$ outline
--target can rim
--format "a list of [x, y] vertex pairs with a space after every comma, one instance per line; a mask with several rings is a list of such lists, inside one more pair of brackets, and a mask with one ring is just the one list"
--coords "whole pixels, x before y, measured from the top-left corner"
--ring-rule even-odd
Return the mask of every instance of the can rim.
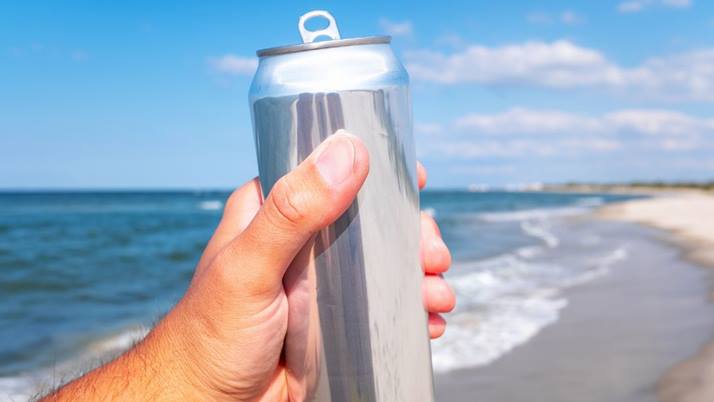
[[258, 57], [272, 56], [320, 49], [348, 46], [374, 44], [387, 44], [391, 43], [391, 36], [372, 36], [368, 37], [364, 37], [323, 41], [319, 42], [314, 42], [295, 45], [291, 45], [268, 48], [258, 50], [256, 53]]

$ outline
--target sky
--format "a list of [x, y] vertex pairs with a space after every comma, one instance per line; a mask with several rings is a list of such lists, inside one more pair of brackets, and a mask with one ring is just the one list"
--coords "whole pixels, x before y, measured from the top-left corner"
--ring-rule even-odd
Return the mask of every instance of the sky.
[[258, 174], [247, 97], [257, 49], [300, 42], [296, 23], [301, 14], [314, 9], [328, 9], [335, 17], [343, 37], [392, 34], [394, 50], [411, 75], [417, 156], [428, 167], [431, 188], [449, 188], [476, 185], [505, 186], [537, 182], [663, 180], [714, 180], [714, 0], [497, 1], [416, 2], [412, 1], [305, 1], [265, 2], [232, 1], [192, 2], [21, 1], [0, 3], [0, 189], [74, 188], [163, 188], [226, 189], [235, 187]]

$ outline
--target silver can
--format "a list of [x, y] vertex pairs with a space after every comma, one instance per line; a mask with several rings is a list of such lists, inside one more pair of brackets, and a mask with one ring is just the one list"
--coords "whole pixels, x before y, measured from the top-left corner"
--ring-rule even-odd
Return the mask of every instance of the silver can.
[[[284, 345], [284, 360], [287, 370], [289, 391], [294, 400], [327, 401], [433, 402], [433, 384], [426, 312], [422, 300], [423, 275], [419, 255], [419, 203], [408, 74], [391, 49], [389, 36], [341, 39], [334, 18], [326, 11], [313, 11], [302, 16], [298, 22], [303, 44], [265, 49], [257, 52], [260, 60], [250, 91], [250, 101], [261, 184], [265, 197], [278, 179], [294, 168], [326, 138], [342, 128], [362, 139], [370, 154], [370, 172], [354, 203], [334, 224], [319, 233], [288, 269], [284, 282], [290, 305], [288, 328]], [[317, 17], [328, 19], [329, 24], [324, 30], [308, 31], [304, 22]], [[331, 40], [314, 42], [323, 35]]]

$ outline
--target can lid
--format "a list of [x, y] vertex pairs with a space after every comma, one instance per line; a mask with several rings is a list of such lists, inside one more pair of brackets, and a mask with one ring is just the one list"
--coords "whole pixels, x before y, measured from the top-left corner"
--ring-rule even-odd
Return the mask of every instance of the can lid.
[[[256, 55], [261, 57], [328, 48], [358, 45], [373, 44], [386, 44], [391, 42], [391, 36], [375, 36], [345, 39], [341, 39], [340, 34], [335, 19], [329, 12], [322, 10], [313, 10], [301, 16], [298, 23], [298, 29], [303, 40], [303, 44], [276, 47], [258, 50]], [[328, 26], [323, 29], [313, 31], [306, 29], [305, 24], [307, 21], [317, 17], [325, 18], [328, 22]], [[315, 40], [322, 37], [328, 37], [330, 40], [315, 42]]]

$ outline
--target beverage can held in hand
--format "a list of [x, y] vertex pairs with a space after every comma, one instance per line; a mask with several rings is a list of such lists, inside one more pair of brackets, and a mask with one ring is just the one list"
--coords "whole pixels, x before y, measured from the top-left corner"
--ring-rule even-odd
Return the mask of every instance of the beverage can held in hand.
[[[343, 129], [360, 138], [370, 153], [370, 172], [354, 203], [335, 223], [319, 233], [288, 269], [284, 281], [289, 303], [289, 319], [283, 354], [290, 395], [297, 400], [325, 402], [330, 401], [433, 402], [433, 387], [427, 317], [422, 298], [423, 275], [419, 254], [419, 203], [408, 75], [392, 50], [388, 36], [341, 39], [334, 18], [326, 11], [312, 11], [300, 17], [299, 30], [304, 43], [257, 51], [260, 61], [250, 91], [250, 101], [261, 183], [265, 197], [278, 179], [294, 168], [326, 138]], [[330, 23], [325, 29], [308, 31], [304, 23], [311, 18], [324, 18]], [[316, 42], [322, 36], [330, 39]]]

